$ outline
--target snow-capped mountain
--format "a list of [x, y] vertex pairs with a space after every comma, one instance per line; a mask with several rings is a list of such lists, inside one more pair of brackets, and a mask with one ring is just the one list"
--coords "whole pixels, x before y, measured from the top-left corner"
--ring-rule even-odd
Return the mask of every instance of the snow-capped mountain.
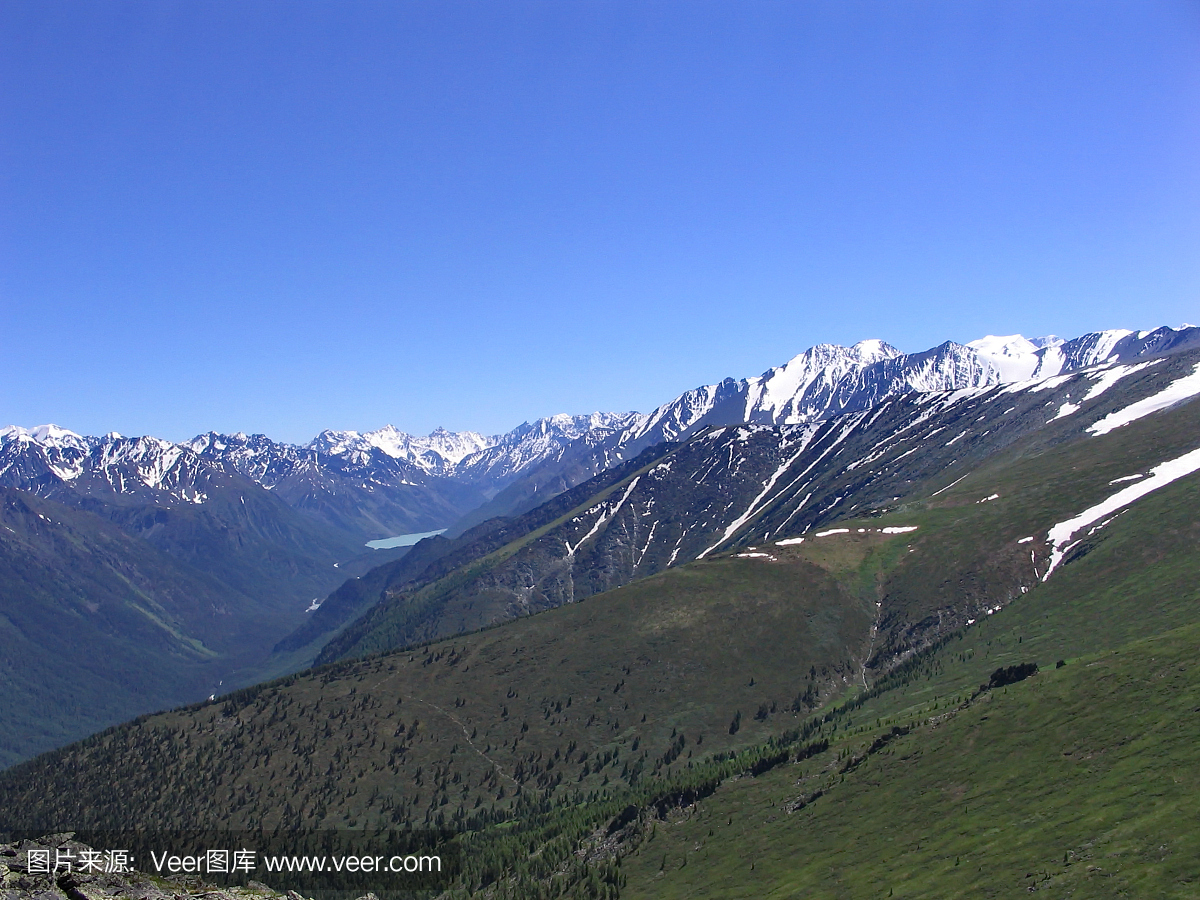
[[375, 431], [324, 431], [304, 447], [276, 444], [263, 437], [203, 435], [188, 443], [191, 447], [270, 487], [302, 466], [340, 470], [367, 484], [430, 484], [429, 478], [448, 479], [492, 497], [522, 478], [534, 479], [528, 490], [514, 489], [512, 496], [490, 504], [480, 514], [512, 514], [544, 500], [548, 492], [566, 489], [658, 442], [681, 440], [712, 424], [800, 424], [865, 409], [903, 393], [962, 389], [1054, 376], [1109, 360], [1123, 361], [1197, 341], [1197, 329], [1159, 329], [1154, 332], [1104, 331], [1065, 341], [1058, 338], [988, 337], [965, 344], [947, 342], [928, 351], [906, 355], [882, 340], [866, 340], [849, 347], [819, 344], [759, 376], [694, 388], [647, 413], [559, 414], [524, 423], [507, 434], [489, 437], [473, 432], [449, 432], [440, 428], [426, 436], [409, 435], [390, 425]]
[[963, 345], [952, 341], [920, 353], [904, 354], [881, 340], [866, 340], [849, 347], [821, 343], [757, 377], [727, 380], [688, 391], [644, 415], [631, 415], [623, 428], [606, 436], [595, 432], [585, 448], [580, 441], [562, 460], [529, 458], [522, 470], [516, 468], [504, 493], [462, 521], [459, 526], [475, 524], [488, 515], [509, 515], [530, 509], [545, 499], [547, 484], [565, 490], [659, 442], [684, 440], [707, 427], [741, 424], [785, 425], [813, 422], [868, 409], [887, 399], [909, 393], [969, 389], [1020, 381], [1044, 379], [1108, 362], [1120, 362], [1200, 346], [1200, 328], [1185, 326], [1140, 332], [1113, 330], [1091, 333], [1066, 342], [1058, 338], [986, 337]]
[[475, 432], [452, 432], [440, 427], [426, 436], [414, 436], [401, 431], [389, 424], [375, 431], [366, 432], [325, 430], [307, 445], [308, 449], [336, 456], [358, 453], [367, 453], [371, 448], [378, 449], [391, 458], [409, 462], [429, 474], [449, 474], [462, 459], [494, 445], [503, 439], [499, 437], [486, 437]]
[[1020, 335], [1000, 336], [990, 335], [967, 344], [992, 371], [990, 384], [1044, 379], [1105, 362], [1124, 362], [1136, 358], [1193, 346], [1197, 340], [1195, 327], [1184, 325], [1178, 330], [1165, 327], [1152, 331], [1110, 330], [1092, 333], [1067, 341], [1054, 336], [1027, 339]]
[[1200, 327], [1148, 331], [1108, 330], [1066, 340], [1055, 337], [989, 336], [963, 344], [950, 341], [921, 353], [905, 354], [881, 340], [866, 340], [849, 347], [821, 343], [758, 376], [691, 389], [648, 413], [560, 414], [524, 423], [507, 434], [495, 436], [438, 429], [426, 436], [413, 436], [390, 425], [374, 431], [323, 431], [305, 446], [280, 443], [261, 435], [206, 433], [180, 445], [154, 438], [85, 437], [55, 426], [0, 428], [0, 484], [49, 496], [102, 490], [119, 493], [142, 492], [159, 503], [204, 502], [203, 480], [215, 472], [240, 475], [273, 492], [291, 506], [363, 539], [444, 528], [459, 520], [462, 528], [489, 516], [520, 513], [659, 442], [683, 440], [709, 426], [743, 424], [802, 424], [869, 409], [887, 399], [909, 393], [981, 388], [1003, 383], [1045, 379], [1104, 363], [1122, 362], [1200, 345]]
[[296, 509], [367, 541], [397, 534], [437, 530], [485, 500], [479, 491], [444, 474], [453, 467], [452, 456], [483, 438], [477, 435], [454, 435], [440, 430], [426, 438], [414, 438], [391, 427], [368, 433], [326, 431], [304, 446], [275, 442], [263, 435], [206, 433], [186, 442], [189, 448], [214, 465], [253, 480]]
[[[1131, 457], [1118, 468], [1087, 475], [1101, 497], [1118, 492], [1122, 484], [1143, 479], [1151, 462], [1187, 453], [1191, 473], [1200, 462], [1194, 438], [1152, 421], [1196, 422], [1194, 410], [1180, 419], [1169, 412], [1200, 395], [1200, 349], [1122, 364], [1113, 361], [1114, 343], [1088, 342], [1102, 363], [1050, 378], [1001, 384], [973, 355], [951, 347], [966, 369], [991, 383], [926, 392], [906, 391], [868, 407], [800, 423], [715, 425], [682, 441], [660, 444], [502, 525], [489, 521], [455, 539], [419, 548], [438, 555], [424, 573], [408, 567], [423, 555], [396, 563], [391, 582], [380, 583], [379, 606], [325, 647], [322, 662], [483, 626], [588, 597], [691, 561], [745, 547], [747, 559], [769, 559], [777, 548], [837, 532], [822, 530], [849, 516], [878, 516], [904, 505], [915, 489], [932, 498], [962, 482], [973, 492], [947, 503], [985, 504], [1001, 498], [975, 476], [990, 458], [1015, 445], [1062, 465], [1057, 448], [1082, 445], [1138, 421], [1140, 428], [1164, 427], [1165, 446], [1108, 443]], [[956, 627], [998, 608], [994, 598], [984, 603], [974, 578], [945, 584], [939, 601], [947, 604], [935, 616], [918, 615], [888, 635], [899, 655], [951, 620]], [[1082, 534], [1082, 525], [1072, 519], [1032, 547], [1034, 531], [1015, 532], [1007, 548], [1030, 584], [1047, 577]], [[490, 560], [470, 576], [429, 594], [441, 609], [412, 617], [410, 597], [470, 558]], [[922, 589], [922, 604], [938, 592]], [[1007, 598], [1020, 592], [1014, 582]]]
[[709, 425], [752, 424], [799, 424], [869, 408], [885, 399], [905, 393], [952, 390], [1047, 378], [1106, 362], [1124, 362], [1144, 356], [1200, 345], [1200, 329], [1185, 326], [1177, 330], [1165, 327], [1149, 332], [1114, 330], [1091, 333], [1066, 342], [1056, 337], [1027, 339], [1019, 335], [1003, 337], [988, 336], [962, 345], [951, 341], [929, 350], [907, 355], [881, 340], [866, 340], [849, 348], [825, 343], [808, 349], [783, 365], [769, 369], [760, 376], [696, 388], [659, 407], [631, 428], [623, 440], [639, 449], [658, 440], [676, 440]]
[[558, 414], [526, 423], [495, 440], [492, 446], [469, 455], [461, 460], [454, 470], [456, 476], [485, 486], [493, 492], [524, 472], [544, 463], [561, 460], [567, 452], [581, 441], [590, 446], [597, 446], [620, 434], [644, 417], [637, 413], [596, 413], [581, 415]]
[[83, 496], [105, 493], [138, 495], [156, 502], [169, 504], [174, 501], [201, 503], [205, 497], [204, 489], [217, 470], [184, 446], [153, 437], [128, 438], [114, 432], [98, 437], [85, 437], [53, 424], [30, 429], [11, 426], [0, 430], [0, 485], [62, 500], [68, 494]]

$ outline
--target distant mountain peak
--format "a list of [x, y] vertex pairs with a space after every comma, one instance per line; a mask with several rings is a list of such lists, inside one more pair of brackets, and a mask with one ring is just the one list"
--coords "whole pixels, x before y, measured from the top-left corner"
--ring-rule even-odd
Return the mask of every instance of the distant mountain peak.
[[1019, 334], [1000, 336], [990, 335], [968, 342], [964, 345], [979, 352], [987, 354], [998, 354], [1012, 356], [1035, 352], [1041, 345]]
[[1036, 348], [1041, 349], [1046, 347], [1057, 346], [1065, 343], [1065, 340], [1055, 335], [1048, 335], [1044, 336], [1031, 338], [1029, 340]]
[[880, 359], [891, 358], [901, 355], [898, 349], [880, 339], [867, 339], [855, 343], [850, 349], [856, 353], [860, 359], [868, 359], [873, 362]]
[[85, 440], [81, 435], [57, 425], [51, 424], [45, 424], [26, 429], [20, 426], [11, 425], [0, 428], [0, 439], [11, 439], [19, 436], [23, 436], [43, 445], [55, 445], [65, 442], [70, 443], [81, 442]]

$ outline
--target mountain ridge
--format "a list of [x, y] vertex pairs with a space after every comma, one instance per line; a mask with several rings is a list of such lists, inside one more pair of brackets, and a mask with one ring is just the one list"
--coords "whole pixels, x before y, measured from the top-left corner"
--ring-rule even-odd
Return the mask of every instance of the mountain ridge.
[[[545, 499], [547, 491], [566, 490], [657, 442], [682, 440], [708, 426], [738, 424], [798, 424], [864, 409], [898, 394], [979, 387], [1022, 380], [1042, 380], [1103, 362], [1121, 362], [1200, 345], [1200, 328], [1186, 326], [1137, 332], [1121, 329], [1093, 332], [1070, 340], [989, 335], [963, 345], [952, 341], [909, 355], [876, 338], [848, 347], [820, 343], [760, 375], [693, 388], [648, 412], [559, 414], [523, 423], [502, 436], [436, 429], [427, 436], [412, 436], [390, 425], [370, 432], [324, 430], [305, 445], [281, 443], [262, 435], [204, 433], [177, 445], [158, 438], [84, 437], [54, 425], [0, 428], [0, 484], [43, 494], [90, 471], [109, 469], [119, 456], [158, 453], [163, 471], [193, 463], [192, 456], [278, 492], [292, 505], [367, 540], [446, 528], [458, 534], [490, 515], [520, 514]], [[180, 485], [177, 499], [203, 503], [202, 493]], [[152, 471], [144, 466], [138, 473], [149, 487]]]
[[[1040, 381], [897, 396], [867, 409], [804, 424], [712, 426], [684, 441], [654, 445], [671, 449], [641, 469], [608, 469], [625, 473], [620, 481], [587, 482], [575, 488], [582, 502], [528, 537], [519, 537], [499, 556], [481, 557], [468, 576], [465, 569], [448, 580], [436, 569], [406, 585], [385, 586], [377, 606], [327, 644], [317, 660], [323, 663], [445, 636], [581, 600], [686, 562], [750, 544], [791, 538], [863, 510], [887, 510], [932, 478], [945, 483], [966, 477], [976, 465], [1018, 440], [1032, 440], [1038, 446], [1074, 439], [1120, 409], [1145, 404], [1148, 398], [1182, 396], [1184, 383], [1194, 395], [1198, 351], [1186, 351], [1169, 357], [1127, 365], [1104, 365]], [[919, 628], [893, 638], [897, 645], [919, 646], [925, 639]]]

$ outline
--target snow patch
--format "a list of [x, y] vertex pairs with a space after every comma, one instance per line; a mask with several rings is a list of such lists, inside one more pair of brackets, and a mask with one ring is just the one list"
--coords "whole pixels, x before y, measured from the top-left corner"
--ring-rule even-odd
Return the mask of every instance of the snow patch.
[[1134, 403], [1101, 419], [1086, 430], [1090, 433], [1097, 436], [1103, 435], [1132, 422], [1200, 394], [1200, 364], [1197, 364], [1192, 373], [1175, 380], [1162, 390], [1156, 394]]
[[1097, 398], [1124, 377], [1165, 361], [1161, 358], [1134, 365], [1120, 365], [1098, 370], [1088, 374], [1097, 381], [1083, 398], [1084, 402]]
[[607, 512], [604, 507], [608, 505], [608, 500], [588, 512], [599, 510], [600, 514], [590, 531], [573, 547], [568, 543], [564, 541], [569, 556], [573, 557], [580, 547], [594, 535], [598, 532], [601, 527], [618, 513], [637, 485], [642, 476], [638, 475], [630, 482], [618, 503]]
[[1039, 346], [1020, 334], [1005, 336], [988, 335], [983, 338], [968, 342], [966, 346], [972, 349], [997, 372], [999, 381], [1004, 382], [1024, 381], [1030, 379], [1036, 370], [1040, 361], [1038, 354]]
[[940, 494], [954, 486], [967, 477], [967, 475], [963, 475], [950, 484], [934, 492], [930, 497], [936, 496]]
[[1075, 545], [1071, 540], [1075, 533], [1150, 493], [1200, 469], [1200, 448], [1175, 459], [1164, 462], [1151, 469], [1149, 475], [1145, 480], [1125, 488], [1098, 504], [1094, 505], [1073, 518], [1055, 525], [1047, 532], [1047, 539], [1052, 545], [1050, 565], [1041, 581], [1045, 581], [1058, 566], [1067, 552]]

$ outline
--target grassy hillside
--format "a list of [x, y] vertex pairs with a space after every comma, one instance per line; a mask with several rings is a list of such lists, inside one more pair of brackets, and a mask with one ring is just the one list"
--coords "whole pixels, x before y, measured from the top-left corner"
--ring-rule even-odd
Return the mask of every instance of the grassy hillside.
[[[727, 782], [713, 797], [657, 824], [648, 838], [623, 861], [624, 897], [807, 897], [1012, 897], [1032, 890], [1073, 897], [1194, 897], [1200, 886], [1200, 750], [1194, 721], [1200, 704], [1200, 667], [1195, 656], [1200, 627], [1193, 625], [1040, 673], [1020, 683], [987, 692], [965, 706], [945, 709], [851, 766], [866, 750], [855, 740], [805, 764], [780, 767], [760, 777]], [[825, 794], [801, 806], [820, 789]]]
[[[545, 843], [546, 850], [523, 856], [521, 838], [493, 828], [466, 841], [478, 856], [495, 861], [474, 873], [476, 888], [499, 871], [508, 875], [483, 893], [500, 897], [553, 896], [556, 889], [580, 897], [1003, 897], [1038, 889], [1074, 897], [1194, 897], [1198, 885], [1195, 715], [1200, 706], [1200, 672], [1193, 657], [1197, 640], [1200, 476], [1191, 476], [1146, 499], [1111, 524], [1097, 546], [1000, 611], [919, 654], [868, 690], [845, 699], [773, 740], [729, 758], [708, 758], [687, 771], [573, 810], [526, 816], [523, 834]], [[1020, 683], [981, 692], [997, 668], [1038, 661], [1042, 671]], [[1154, 559], [1151, 568], [1130, 567], [1130, 559]]]

